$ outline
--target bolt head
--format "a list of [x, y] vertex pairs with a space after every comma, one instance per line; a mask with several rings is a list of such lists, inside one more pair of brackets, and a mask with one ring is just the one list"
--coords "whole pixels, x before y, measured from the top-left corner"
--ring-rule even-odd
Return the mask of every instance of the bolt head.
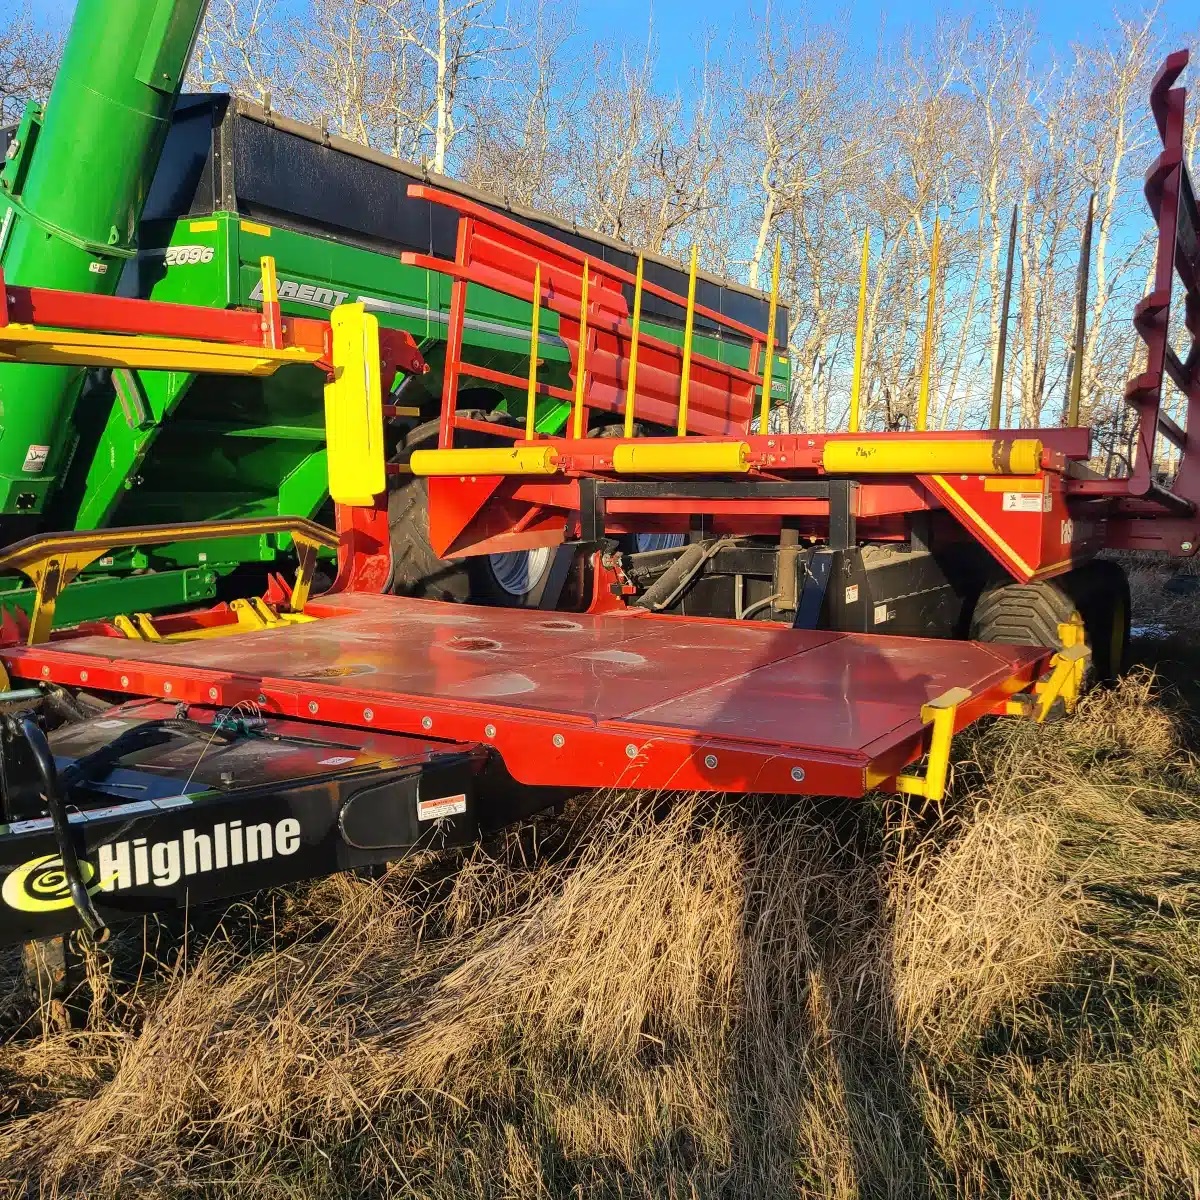
[[256, 698], [258, 704], [263, 705], [267, 704], [267, 696], [261, 692]]
[[426, 716], [421, 719], [421, 725], [422, 729], [427, 731], [432, 729], [433, 722], [432, 717]]
[[485, 736], [489, 738], [494, 738], [496, 735], [496, 727], [492, 724], [487, 724], [484, 730]]
[[318, 711], [319, 706], [316, 701], [311, 701], [308, 705], [308, 712], [314, 716]]
[[718, 759], [716, 755], [710, 754], [705, 756], [704, 761], [705, 768], [709, 770], [714, 770], [718, 765]]
[[638, 747], [634, 744], [631, 743], [626, 746], [626, 756], [631, 759], [636, 758], [638, 751]]
[[123, 674], [120, 678], [120, 686], [124, 688], [129, 686], [129, 678]]
[[561, 734], [555, 734], [552, 739], [553, 743], [556, 748], [562, 748], [565, 744], [565, 737]]
[[791, 769], [791, 779], [795, 782], [799, 783], [804, 781], [806, 773], [802, 767], [796, 766]]
[[1186, 552], [1193, 550], [1193, 543], [1190, 541], [1183, 541], [1181, 544], [1181, 549]]
[[363, 720], [370, 723], [373, 719], [373, 711], [370, 707], [363, 709]]
[[80, 672], [80, 682], [87, 682], [89, 677], [88, 671], [84, 670]]
[[50, 668], [47, 666], [43, 666], [41, 670], [42, 677], [49, 677], [50, 673]]
[[163, 691], [165, 695], [171, 694], [173, 690], [173, 685], [169, 682], [165, 682], [163, 685]]
[[211, 700], [216, 700], [219, 694], [217, 688], [213, 687], [208, 690], [208, 695]]

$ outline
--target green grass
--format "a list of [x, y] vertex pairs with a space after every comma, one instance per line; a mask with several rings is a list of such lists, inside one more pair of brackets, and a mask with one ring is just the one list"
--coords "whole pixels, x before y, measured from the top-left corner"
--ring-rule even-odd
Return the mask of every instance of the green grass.
[[[128, 940], [111, 968], [98, 967], [88, 1027], [12, 1037], [0, 1050], [4, 1122], [0, 1175], [12, 1195], [211, 1197], [722, 1197], [1200, 1197], [1200, 781], [1187, 696], [1140, 670], [1114, 692], [1090, 696], [1077, 717], [1046, 729], [1004, 721], [962, 738], [953, 795], [940, 811], [919, 812], [888, 799], [859, 805], [602, 797], [450, 861], [428, 858], [394, 867], [383, 880], [334, 879], [245, 908], [133, 977]], [[1138, 652], [1180, 683], [1196, 676], [1181, 608]], [[1158, 597], [1152, 580], [1139, 581], [1142, 611]]]

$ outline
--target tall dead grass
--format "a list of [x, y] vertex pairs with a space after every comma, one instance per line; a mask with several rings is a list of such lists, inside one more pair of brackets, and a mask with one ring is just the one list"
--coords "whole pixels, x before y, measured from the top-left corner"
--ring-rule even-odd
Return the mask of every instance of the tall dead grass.
[[427, 858], [395, 866], [381, 881], [338, 878], [275, 901], [250, 936], [216, 936], [134, 995], [115, 980], [86, 1027], [0, 1047], [0, 1074], [10, 1099], [0, 1169], [10, 1195], [338, 1197], [920, 1197], [1145, 1197], [1200, 1196], [1200, 780], [1177, 721], [1144, 675], [1089, 700], [1077, 719], [1046, 729], [1001, 722], [965, 746], [987, 772], [965, 769], [944, 811], [917, 815], [891, 800], [857, 806], [601, 796], [557, 822], [510, 834], [454, 863]]

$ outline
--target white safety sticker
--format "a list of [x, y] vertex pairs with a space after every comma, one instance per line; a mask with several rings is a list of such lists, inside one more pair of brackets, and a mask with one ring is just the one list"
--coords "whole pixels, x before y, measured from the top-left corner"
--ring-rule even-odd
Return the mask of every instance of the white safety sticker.
[[1043, 511], [1043, 495], [1039, 492], [1003, 492], [1002, 510], [1008, 512], [1026, 512], [1039, 513]]
[[850, 585], [845, 588], [845, 603], [849, 604], [857, 602], [859, 598], [859, 585]]
[[122, 803], [105, 807], [91, 808], [75, 813], [69, 814], [69, 820], [83, 822], [102, 821], [117, 818], [127, 818], [153, 811], [159, 806], [153, 801], [141, 800]]
[[887, 622], [891, 615], [886, 604], [877, 604], [874, 608], [874, 623], [876, 625]]
[[427, 821], [445, 818], [466, 813], [467, 807], [467, 798], [465, 794], [426, 800], [419, 800], [417, 806], [418, 821]]
[[105, 263], [97, 261], [93, 261], [89, 266], [89, 272], [94, 274], [101, 275], [107, 274], [109, 266]]
[[193, 803], [193, 797], [189, 794], [179, 794], [174, 796], [160, 797], [153, 802], [156, 808], [166, 810], [189, 805]]
[[354, 756], [335, 756], [318, 761], [319, 765], [330, 766], [338, 766], [348, 764], [355, 761]]
[[30, 445], [25, 456], [23, 470], [29, 473], [42, 473], [47, 463], [50, 450], [48, 445]]

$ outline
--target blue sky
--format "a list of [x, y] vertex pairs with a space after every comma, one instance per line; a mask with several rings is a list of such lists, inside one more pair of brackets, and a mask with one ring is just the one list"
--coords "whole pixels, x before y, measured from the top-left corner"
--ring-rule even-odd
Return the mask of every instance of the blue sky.
[[[774, 11], [801, 14], [814, 25], [832, 25], [845, 31], [851, 43], [868, 50], [875, 48], [881, 35], [888, 39], [905, 31], [932, 30], [940, 17], [955, 18], [973, 12], [983, 15], [993, 8], [1027, 8], [1036, 14], [1037, 25], [1048, 49], [1066, 52], [1075, 41], [1091, 41], [1102, 29], [1114, 25], [1114, 9], [1129, 17], [1150, 7], [1149, 3], [1106, 3], [1102, 0], [1054, 0], [1053, 4], [1039, 3], [989, 6], [985, 0], [978, 2], [929, 3], [922, 0], [862, 0], [842, 5], [803, 6], [775, 0]], [[681, 84], [702, 59], [705, 29], [721, 39], [745, 20], [746, 5], [732, 6], [724, 0], [578, 0], [581, 30], [599, 38], [620, 30], [634, 41], [643, 41], [652, 15], [659, 55], [660, 85], [666, 88]], [[1163, 0], [1159, 5], [1159, 27], [1192, 35], [1194, 53], [1200, 54], [1200, 3], [1196, 0]], [[755, 0], [755, 10], [762, 10], [762, 0]]]
[[[671, 75], [684, 76], [701, 61], [703, 29], [716, 30], [719, 36], [735, 22], [743, 22], [746, 7], [723, 0], [634, 0], [577, 0], [580, 31], [597, 39], [618, 33], [641, 42], [653, 12], [664, 85], [671, 86]], [[814, 24], [832, 23], [845, 30], [857, 29], [863, 45], [873, 45], [882, 27], [892, 30], [932, 28], [939, 15], [988, 10], [986, 3], [929, 3], [922, 0], [857, 0], [856, 4], [805, 6], [776, 1], [776, 11], [804, 13]], [[1053, 47], [1065, 50], [1074, 40], [1094, 35], [1098, 25], [1110, 24], [1113, 5], [1093, 0], [1055, 0], [1027, 5], [1037, 13], [1042, 34]], [[1162, 25], [1200, 36], [1200, 4], [1195, 0], [1163, 0], [1159, 6]], [[74, 10], [74, 0], [35, 0], [34, 8], [60, 18]], [[1122, 3], [1120, 10], [1131, 13], [1143, 7]]]

